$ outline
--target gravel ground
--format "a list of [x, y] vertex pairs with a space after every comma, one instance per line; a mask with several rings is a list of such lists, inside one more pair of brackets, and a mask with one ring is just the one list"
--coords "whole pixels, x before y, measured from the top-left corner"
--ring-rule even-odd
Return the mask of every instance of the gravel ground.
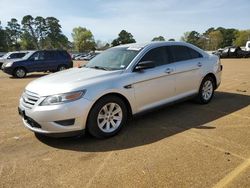
[[228, 59], [221, 61], [224, 67], [221, 87], [215, 93], [214, 101], [207, 105], [199, 105], [189, 101], [166, 107], [136, 118], [130, 122], [117, 136], [104, 140], [98, 140], [87, 135], [82, 137], [64, 138], [57, 139], [53, 138], [36, 137], [33, 133], [25, 129], [17, 112], [18, 100], [25, 86], [32, 80], [45, 74], [32, 74], [24, 79], [14, 79], [0, 71], [0, 187], [198, 187], [249, 187], [250, 181], [250, 59]]

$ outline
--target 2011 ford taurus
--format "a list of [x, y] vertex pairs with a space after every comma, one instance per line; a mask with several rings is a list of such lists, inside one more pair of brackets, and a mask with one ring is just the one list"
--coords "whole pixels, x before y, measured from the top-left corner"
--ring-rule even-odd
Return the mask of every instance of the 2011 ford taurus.
[[105, 51], [93, 59], [83, 67], [70, 69], [43, 77], [33, 81], [26, 87], [20, 99], [19, 109], [19, 113], [22, 117], [24, 125], [29, 129], [37, 133], [49, 135], [58, 134], [69, 134], [81, 132], [88, 130], [90, 134], [98, 138], [105, 138], [115, 135], [125, 124], [129, 116], [184, 98], [194, 96], [202, 104], [206, 104], [210, 102], [213, 97], [215, 89], [220, 85], [221, 79], [222, 66], [218, 57], [214, 55], [210, 55], [198, 48], [190, 44], [181, 42], [155, 42], [142, 45], [138, 44], [131, 44], [115, 47]]

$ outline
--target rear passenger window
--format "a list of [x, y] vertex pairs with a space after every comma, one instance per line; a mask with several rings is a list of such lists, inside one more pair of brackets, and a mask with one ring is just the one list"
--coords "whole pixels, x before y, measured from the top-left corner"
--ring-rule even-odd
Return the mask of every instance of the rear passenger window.
[[199, 58], [203, 56], [198, 52], [188, 47], [184, 46], [170, 46], [171, 52], [173, 56], [173, 61], [177, 62], [179, 61], [183, 61], [191, 59]]
[[17, 53], [17, 58], [21, 58], [25, 56], [26, 53], [19, 53], [18, 55]]
[[142, 58], [140, 62], [145, 61], [153, 61], [156, 65], [157, 66], [164, 65], [170, 63], [169, 58], [170, 60], [169, 55], [169, 53], [167, 51], [167, 47], [160, 47], [153, 49], [146, 53], [143, 58]]
[[190, 48], [188, 48], [190, 54], [192, 59], [199, 58], [203, 56], [198, 52], [197, 51]]
[[56, 52], [57, 51], [46, 51], [45, 54], [46, 59], [50, 60], [57, 59]]

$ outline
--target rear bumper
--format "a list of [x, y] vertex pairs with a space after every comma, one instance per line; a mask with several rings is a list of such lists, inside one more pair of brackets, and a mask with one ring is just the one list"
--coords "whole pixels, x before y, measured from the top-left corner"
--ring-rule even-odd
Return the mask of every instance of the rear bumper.
[[220, 65], [220, 71], [215, 74], [217, 83], [216, 84], [216, 88], [214, 89], [216, 89], [220, 86], [221, 82], [221, 78], [223, 67], [224, 66]]

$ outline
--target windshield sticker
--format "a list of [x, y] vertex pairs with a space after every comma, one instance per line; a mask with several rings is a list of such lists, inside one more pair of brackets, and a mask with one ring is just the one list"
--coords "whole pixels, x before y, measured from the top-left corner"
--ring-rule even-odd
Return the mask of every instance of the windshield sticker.
[[141, 47], [128, 47], [127, 50], [132, 50], [139, 51], [143, 48]]

